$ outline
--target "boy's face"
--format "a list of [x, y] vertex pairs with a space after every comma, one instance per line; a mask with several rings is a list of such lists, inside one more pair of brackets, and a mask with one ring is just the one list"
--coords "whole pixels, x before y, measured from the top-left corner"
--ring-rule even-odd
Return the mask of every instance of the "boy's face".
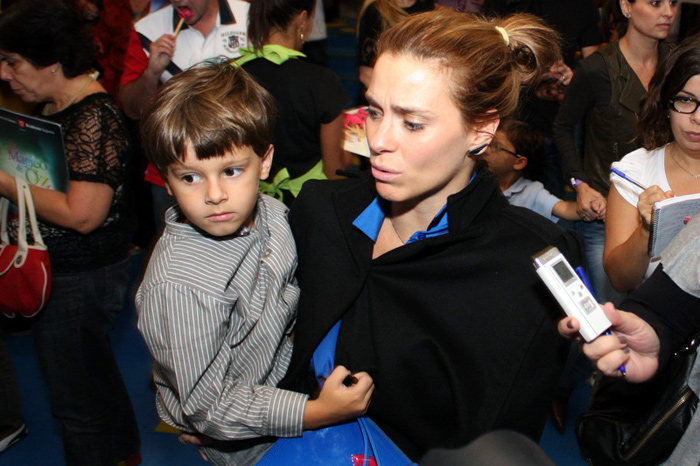
[[184, 161], [168, 166], [166, 181], [166, 187], [169, 193], [175, 197], [182, 212], [189, 223], [211, 235], [219, 237], [235, 234], [242, 226], [253, 226], [253, 213], [258, 194], [258, 180], [268, 178], [274, 150], [271, 145], [262, 159], [248, 146], [228, 152], [223, 157], [214, 157], [204, 160], [198, 160], [189, 144]]
[[499, 180], [504, 176], [510, 175], [517, 170], [521, 157], [516, 156], [515, 148], [510, 142], [502, 131], [497, 131], [492, 142], [485, 153], [484, 157], [488, 165], [489, 170]]

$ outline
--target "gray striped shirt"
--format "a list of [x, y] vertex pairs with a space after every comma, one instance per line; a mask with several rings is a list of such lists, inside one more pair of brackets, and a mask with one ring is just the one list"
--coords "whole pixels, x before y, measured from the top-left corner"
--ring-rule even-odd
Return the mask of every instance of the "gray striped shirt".
[[137, 293], [136, 304], [139, 315], [138, 326], [155, 360], [154, 381], [157, 387], [156, 405], [159, 415], [167, 423], [184, 431], [195, 431], [220, 440], [242, 439], [268, 435], [280, 437], [301, 435], [306, 395], [274, 388], [285, 374], [293, 348], [289, 338], [294, 322], [299, 293], [294, 276], [297, 263], [294, 241], [287, 222], [285, 205], [267, 196], [260, 195], [255, 216], [256, 229], [244, 227], [236, 237], [223, 239], [206, 236], [188, 224], [177, 222], [179, 212], [175, 206], [166, 213], [166, 228], [152, 255], [143, 281]]

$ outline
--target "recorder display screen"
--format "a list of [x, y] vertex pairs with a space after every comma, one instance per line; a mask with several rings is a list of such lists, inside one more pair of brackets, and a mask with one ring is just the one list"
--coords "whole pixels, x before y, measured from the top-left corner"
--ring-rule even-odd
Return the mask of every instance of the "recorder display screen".
[[573, 278], [574, 278], [564, 261], [560, 261], [555, 264], [552, 267], [565, 285], [568, 282]]

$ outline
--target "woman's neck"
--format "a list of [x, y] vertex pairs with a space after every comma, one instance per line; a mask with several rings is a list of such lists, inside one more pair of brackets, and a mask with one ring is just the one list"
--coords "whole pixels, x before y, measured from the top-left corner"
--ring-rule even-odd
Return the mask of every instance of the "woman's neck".
[[291, 28], [286, 31], [282, 31], [275, 29], [271, 31], [264, 45], [279, 45], [291, 49], [295, 50], [299, 50], [300, 48], [298, 45], [300, 41], [296, 30], [292, 31]]
[[658, 52], [659, 40], [642, 35], [635, 30], [631, 30], [619, 40], [620, 49], [627, 62], [633, 70], [646, 90], [648, 88], [650, 81], [655, 72], [658, 62]]
[[74, 103], [79, 101], [89, 94], [94, 92], [92, 85], [95, 80], [94, 76], [86, 73], [72, 78], [62, 78], [62, 82], [57, 82], [57, 91], [44, 109], [44, 114], [52, 114], [60, 112]]

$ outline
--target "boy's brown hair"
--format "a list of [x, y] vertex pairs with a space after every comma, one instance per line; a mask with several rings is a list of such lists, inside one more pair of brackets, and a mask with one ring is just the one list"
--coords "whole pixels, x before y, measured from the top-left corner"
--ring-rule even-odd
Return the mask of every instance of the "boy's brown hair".
[[258, 156], [263, 157], [273, 140], [276, 116], [275, 103], [272, 96], [241, 68], [221, 60], [207, 60], [173, 77], [162, 87], [142, 115], [140, 128], [142, 147], [148, 159], [165, 178], [168, 166], [183, 161], [189, 144], [200, 161], [222, 155], [232, 150], [250, 146]]

